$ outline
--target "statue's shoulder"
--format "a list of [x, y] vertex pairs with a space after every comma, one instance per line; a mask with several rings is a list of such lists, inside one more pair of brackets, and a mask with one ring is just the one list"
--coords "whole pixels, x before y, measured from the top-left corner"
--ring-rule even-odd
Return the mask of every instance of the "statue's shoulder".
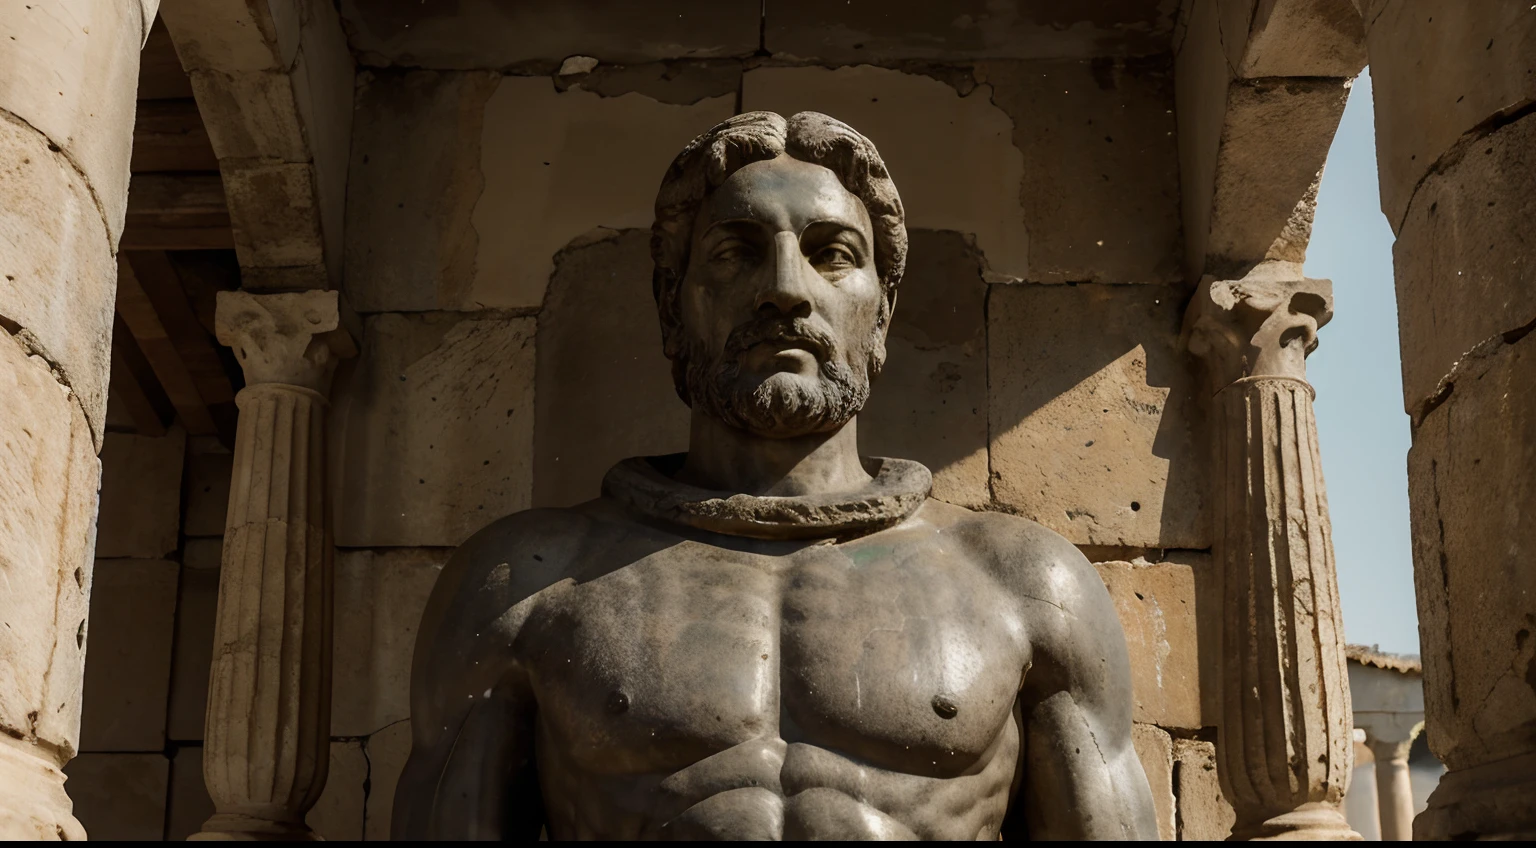
[[499, 644], [511, 644], [525, 621], [548, 593], [587, 577], [592, 563], [604, 560], [604, 552], [623, 547], [625, 536], [635, 533], [635, 525], [602, 504], [594, 502], [569, 508], [538, 508], [517, 512], [490, 523], [459, 546], [440, 573], [424, 613], [418, 645], [418, 658], [425, 643], [428, 655], [442, 659], [453, 656], [470, 663], [499, 642], [484, 637], [495, 634], [506, 638]]
[[1059, 604], [1085, 593], [1102, 594], [1106, 591], [1096, 570], [1077, 547], [1060, 534], [1028, 518], [999, 512], [979, 511], [931, 500], [924, 509], [947, 535], [957, 536], [1005, 589], [1029, 598]]
[[468, 591], [492, 600], [492, 605], [514, 602], [567, 578], [580, 578], [582, 567], [604, 558], [603, 553], [624, 547], [626, 540], [645, 530], [602, 498], [573, 507], [529, 509], [507, 515], [476, 532], [458, 548], [440, 580], [455, 579]]

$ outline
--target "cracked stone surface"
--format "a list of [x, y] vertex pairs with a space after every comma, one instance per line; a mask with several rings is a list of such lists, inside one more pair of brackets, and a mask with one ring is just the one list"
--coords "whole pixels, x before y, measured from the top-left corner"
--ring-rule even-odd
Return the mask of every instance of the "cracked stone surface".
[[[1424, 697], [1434, 753], [1452, 770], [1531, 751], [1529, 717], [1536, 714], [1536, 643], [1529, 599], [1536, 596], [1536, 574], [1527, 564], [1536, 548], [1536, 530], [1521, 505], [1536, 502], [1536, 481], [1513, 470], [1536, 468], [1536, 411], [1523, 400], [1536, 379], [1536, 336], [1527, 336], [1513, 344], [1502, 345], [1467, 365], [1448, 398], [1417, 426], [1408, 460], [1416, 585], [1421, 631], [1424, 635]], [[1497, 506], [1490, 506], [1490, 493], [1497, 491]]]
[[1196, 380], [1179, 340], [1184, 298], [1176, 289], [1158, 286], [993, 286], [988, 305], [992, 492], [998, 505], [1032, 518], [1079, 544], [1204, 549], [1211, 544], [1206, 501], [1208, 450], [1194, 438], [1200, 417]]
[[339, 553], [335, 562], [332, 699], [331, 732], [333, 736], [365, 736], [410, 717], [409, 682], [416, 633], [428, 596], [450, 552], [443, 550], [394, 549], [381, 551], [355, 551]]
[[362, 352], [349, 381], [339, 382], [334, 395], [332, 467], [340, 470], [335, 525], [336, 544], [345, 547], [457, 545], [494, 517], [528, 507], [531, 495], [534, 382], [534, 320], [441, 313], [374, 315], [366, 322]]
[[104, 425], [117, 270], [108, 233], [86, 183], [60, 152], [49, 151], [47, 139], [32, 130], [0, 119], [0, 242], [7, 246], [0, 260], [0, 328], [19, 335], [31, 352], [38, 353], [59, 371], [60, 381], [76, 395], [99, 447]]
[[39, 357], [30, 357], [6, 332], [0, 334], [0, 444], [0, 509], [0, 571], [9, 585], [27, 590], [0, 592], [0, 616], [10, 633], [27, 634], [27, 638], [8, 638], [0, 643], [0, 730], [25, 740], [38, 739], [57, 747], [66, 758], [77, 749], [87, 616], [92, 570], [99, 467], [86, 418]]
[[1199, 670], [1197, 654], [1195, 573], [1189, 565], [1176, 563], [1134, 564], [1124, 562], [1107, 562], [1094, 564], [1110, 593], [1125, 632], [1131, 659], [1135, 722], [1196, 731], [1202, 727]]
[[734, 92], [685, 105], [665, 103], [634, 92], [611, 98], [578, 87], [559, 91], [551, 78], [414, 72], [376, 74], [365, 83], [359, 101], [348, 219], [348, 293], [360, 311], [541, 307], [557, 254], [574, 239], [598, 227], [616, 229], [649, 227], [655, 190], [673, 156], [689, 139], [733, 113]]
[[1536, 262], [1531, 261], [1533, 248], [1532, 221], [1536, 219], [1536, 115], [1530, 115], [1475, 142], [1459, 160], [1426, 178], [1409, 207], [1393, 250], [1402, 356], [1404, 408], [1415, 415], [1462, 358], [1485, 341], [1536, 323]]

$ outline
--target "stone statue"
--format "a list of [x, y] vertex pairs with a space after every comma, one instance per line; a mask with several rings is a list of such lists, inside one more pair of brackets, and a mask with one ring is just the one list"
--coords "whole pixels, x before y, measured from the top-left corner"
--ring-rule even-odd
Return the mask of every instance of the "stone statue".
[[654, 291], [678, 393], [692, 410], [688, 453], [623, 461], [607, 473], [601, 497], [573, 508], [530, 510], [498, 520], [464, 544], [441, 574], [419, 630], [412, 680], [413, 749], [393, 805], [395, 838], [548, 838], [837, 839], [1157, 838], [1150, 790], [1131, 742], [1132, 697], [1125, 639], [1107, 591], [1086, 558], [1060, 536], [1020, 517], [971, 511], [930, 499], [931, 473], [915, 461], [858, 456], [855, 421], [880, 368], [908, 242], [899, 195], [872, 143], [824, 114], [753, 112], [727, 120], [686, 146], [663, 178], [653, 231]]

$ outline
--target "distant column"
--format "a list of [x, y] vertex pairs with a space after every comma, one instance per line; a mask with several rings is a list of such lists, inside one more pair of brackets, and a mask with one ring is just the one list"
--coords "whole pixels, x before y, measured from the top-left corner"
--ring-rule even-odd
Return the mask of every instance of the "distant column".
[[1305, 381], [1305, 357], [1316, 345], [1316, 329], [1331, 317], [1331, 283], [1325, 280], [1265, 279], [1218, 281], [1207, 278], [1196, 295], [1187, 320], [1190, 350], [1204, 360], [1212, 393], [1210, 435], [1212, 445], [1216, 575], [1221, 599], [1218, 776], [1237, 817], [1232, 838], [1358, 839], [1339, 810], [1352, 765], [1352, 722], [1330, 528], [1313, 411], [1313, 388]]
[[1366, 741], [1374, 757], [1378, 810], [1382, 841], [1410, 841], [1412, 837], [1412, 824], [1414, 816], [1412, 790], [1408, 762], [1412, 739], [1377, 739], [1368, 730]]
[[356, 353], [351, 339], [341, 327], [337, 293], [314, 292], [262, 295], [219, 293], [216, 320], [218, 340], [234, 349], [248, 383], [236, 398], [240, 410], [224, 545], [203, 757], [204, 776], [217, 812], [193, 839], [313, 839], [303, 818], [323, 790], [328, 766], [331, 679], [332, 547], [325, 475], [327, 394], [336, 359]]

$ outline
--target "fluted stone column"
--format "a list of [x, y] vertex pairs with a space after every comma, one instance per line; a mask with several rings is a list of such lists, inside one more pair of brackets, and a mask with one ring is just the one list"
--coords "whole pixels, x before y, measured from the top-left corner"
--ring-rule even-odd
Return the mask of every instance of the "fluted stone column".
[[1428, 743], [1447, 769], [1414, 826], [1416, 839], [1536, 838], [1536, 566], [1536, 292], [1536, 11], [1531, 0], [1355, 0], [1365, 19], [1372, 82], [1382, 211], [1397, 237], [1393, 251], [1404, 397], [1412, 428], [1408, 481]]
[[139, 54], [155, 12], [156, 0], [0, 2], [0, 624], [0, 835], [3, 840], [80, 839], [87, 835], [73, 815], [61, 768], [75, 755], [78, 740], [95, 540], [94, 535], [116, 284], [116, 253], [126, 209]]
[[1352, 765], [1352, 724], [1330, 526], [1316, 436], [1312, 388], [1305, 380], [1305, 357], [1316, 344], [1316, 329], [1331, 317], [1331, 285], [1328, 281], [1252, 275], [1240, 281], [1204, 281], [1189, 315], [1190, 350], [1204, 359], [1212, 390], [1210, 432], [1213, 454], [1216, 574], [1221, 598], [1218, 772], [1223, 791], [1236, 810], [1233, 839], [1358, 839], [1339, 811]]
[[356, 352], [341, 325], [337, 293], [315, 291], [285, 294], [219, 293], [216, 328], [220, 342], [234, 348], [248, 383], [236, 398], [240, 410], [223, 552], [203, 759], [205, 780], [217, 811], [194, 839], [312, 839], [303, 817], [323, 790], [328, 765], [331, 677], [332, 551], [325, 476], [327, 395], [336, 359]]

